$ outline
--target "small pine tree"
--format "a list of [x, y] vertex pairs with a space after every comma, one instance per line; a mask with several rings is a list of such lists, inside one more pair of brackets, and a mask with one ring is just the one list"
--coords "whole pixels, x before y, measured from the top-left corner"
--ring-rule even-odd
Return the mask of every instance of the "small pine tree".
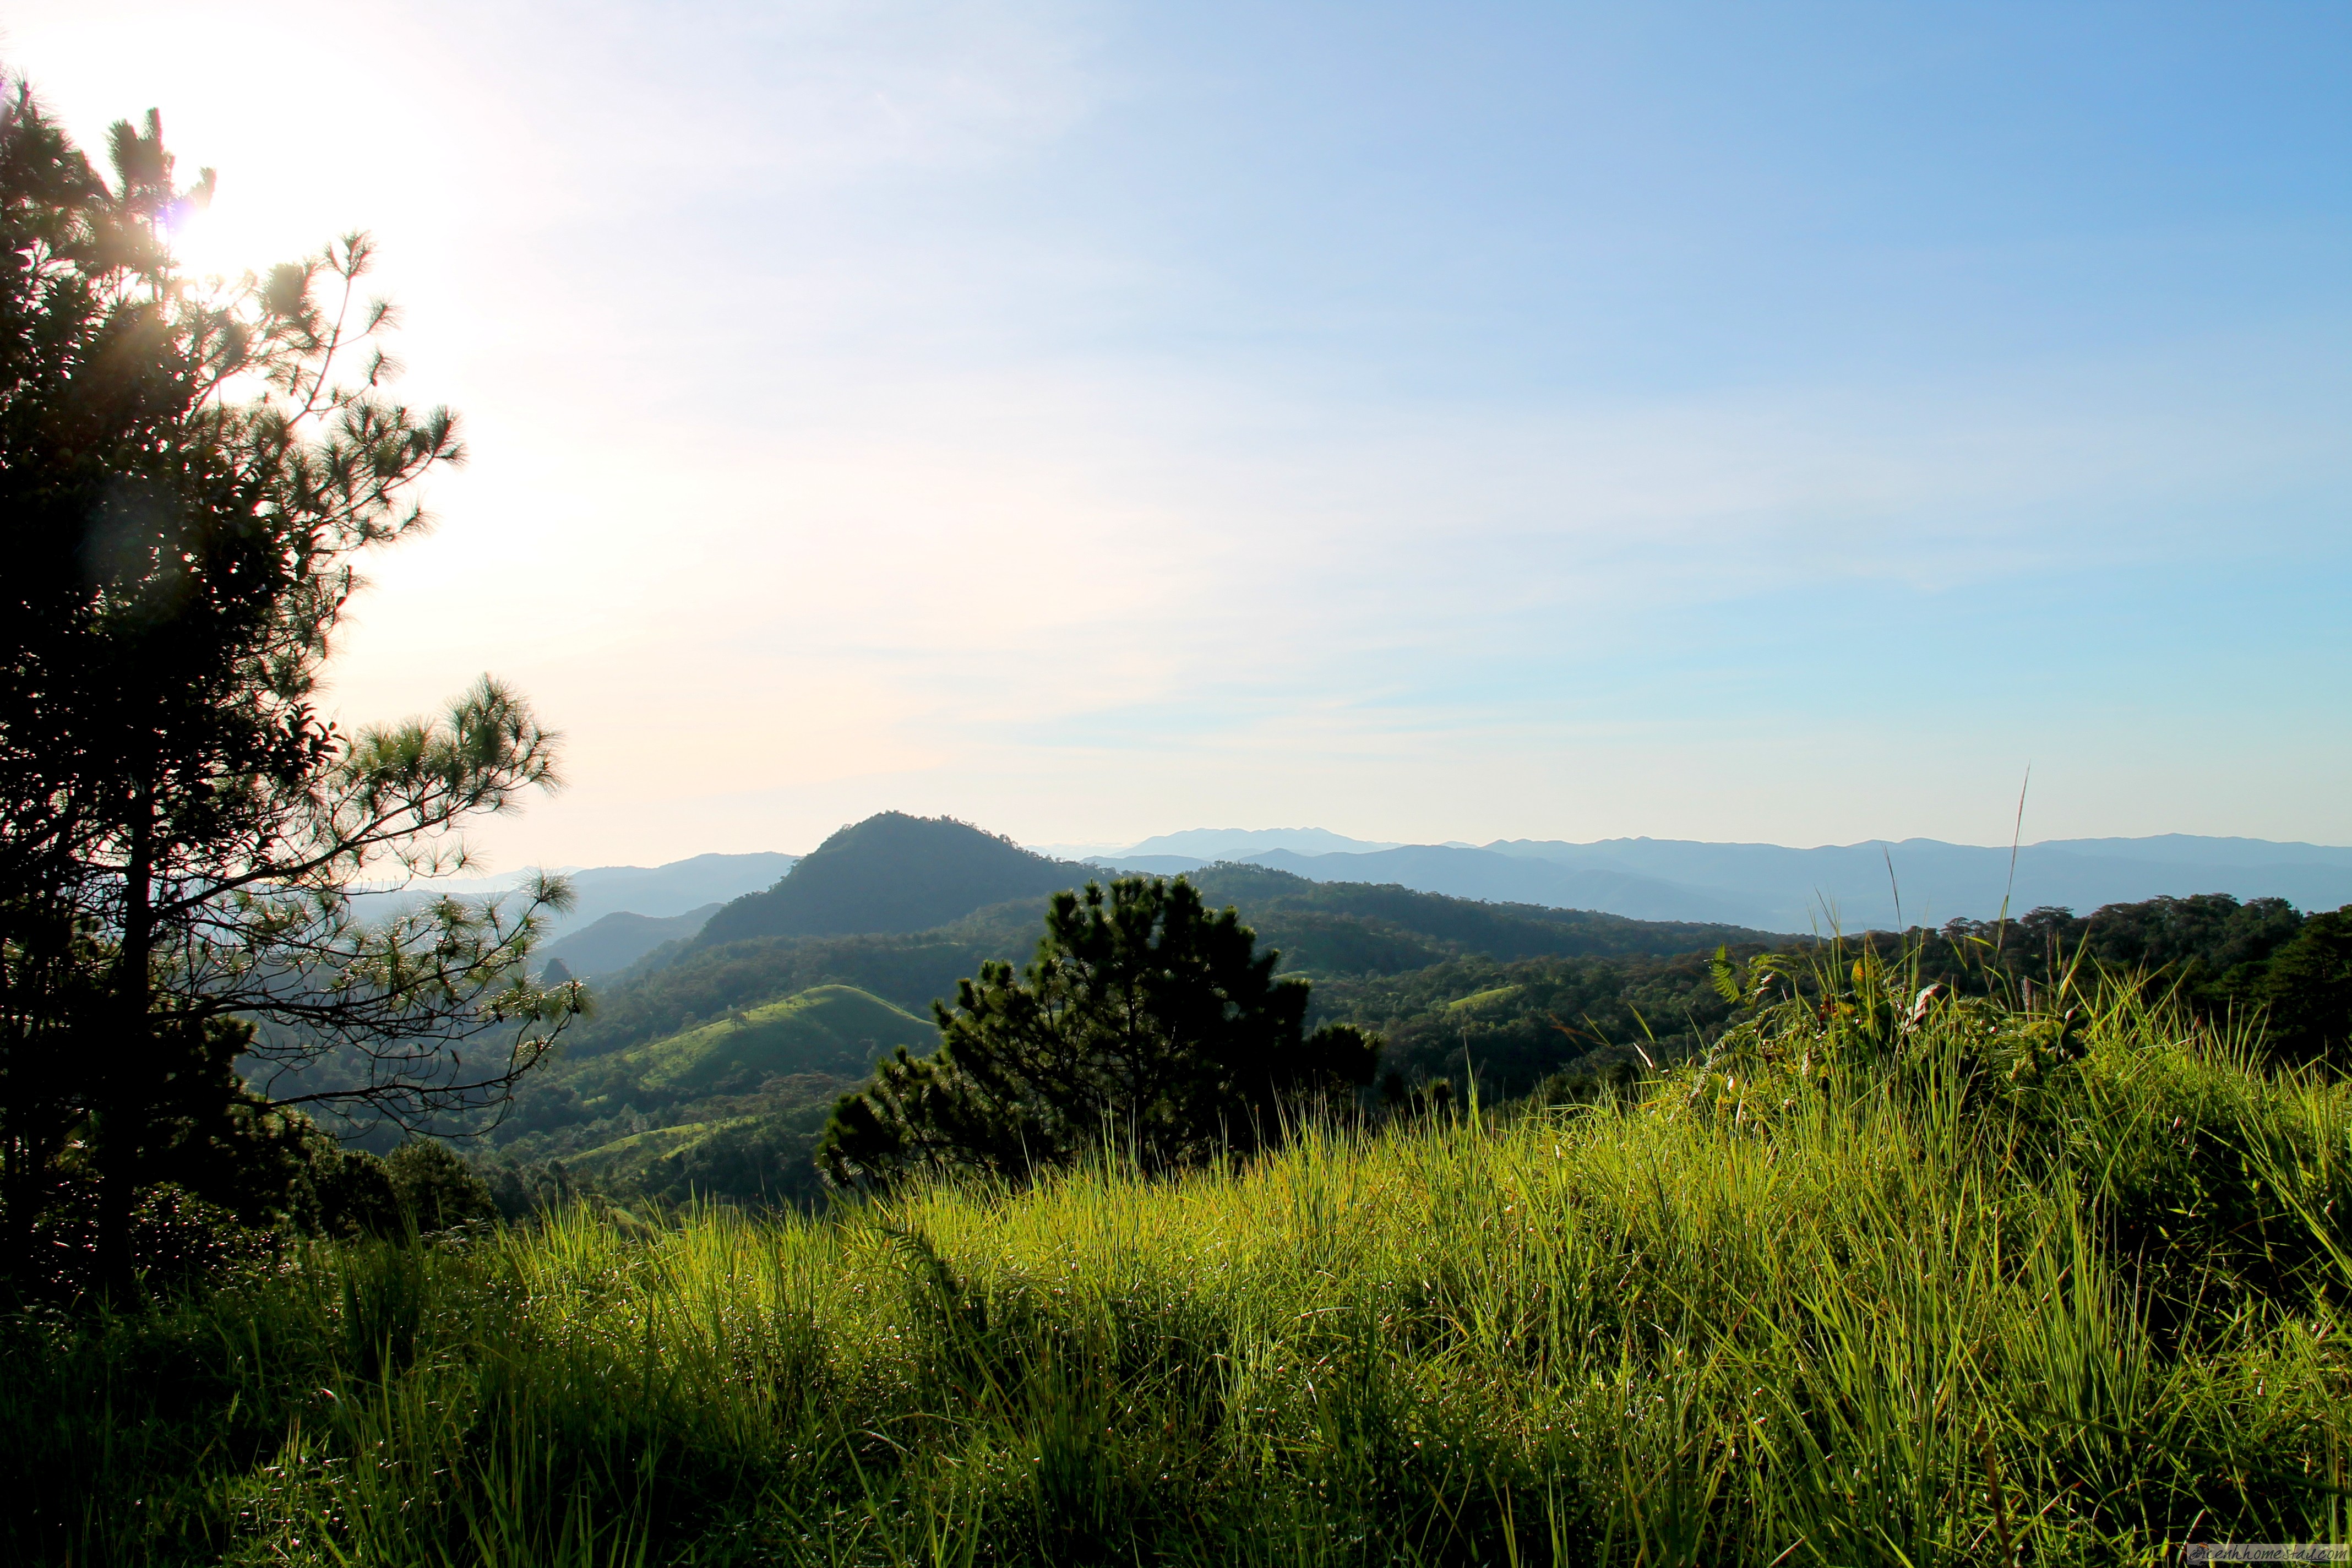
[[1021, 975], [1001, 962], [960, 983], [957, 1005], [933, 1005], [942, 1038], [937, 1053], [919, 1059], [901, 1048], [865, 1088], [839, 1101], [819, 1146], [819, 1165], [835, 1185], [888, 1182], [919, 1168], [974, 1170], [1015, 1179], [1072, 1162], [1111, 1137], [1151, 1170], [1199, 1163], [1222, 1150], [1248, 1150], [1276, 1136], [1288, 1099], [1371, 1081], [1377, 1043], [1347, 1025], [1306, 1031], [1307, 981], [1275, 978], [1278, 952], [1256, 951], [1255, 935], [1232, 909], [1212, 915], [1189, 880], [1128, 879], [1053, 897], [1037, 957]]

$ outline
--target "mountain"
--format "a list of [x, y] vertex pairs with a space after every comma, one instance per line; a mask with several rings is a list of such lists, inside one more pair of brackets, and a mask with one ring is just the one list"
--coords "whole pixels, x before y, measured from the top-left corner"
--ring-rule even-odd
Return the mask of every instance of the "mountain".
[[[1587, 910], [1549, 908], [1527, 902], [1491, 901], [1431, 893], [1402, 885], [1311, 880], [1274, 867], [1240, 863], [1219, 865], [1191, 876], [1211, 906], [1234, 905], [1264, 942], [1284, 952], [1284, 970], [1320, 977], [1410, 968], [1447, 957], [1476, 953], [1497, 961], [1542, 955], [1593, 957], [1663, 956], [1768, 940], [1769, 932], [1720, 922], [1643, 920]], [[1381, 944], [1405, 945], [1428, 954], [1407, 962], [1381, 954]]]
[[1389, 884], [1458, 898], [1602, 911], [1643, 921], [1696, 921], [1785, 930], [1766, 902], [1717, 889], [1663, 879], [1617, 868], [1572, 867], [1474, 848], [1415, 846], [1369, 853], [1306, 857], [1280, 851], [1248, 857], [1251, 862], [1320, 881]]
[[843, 828], [796, 864], [772, 889], [734, 900], [709, 919], [690, 945], [698, 950], [758, 937], [918, 931], [940, 927], [984, 906], [1073, 887], [1099, 873], [1090, 867], [1036, 855], [1004, 838], [951, 818], [919, 818], [891, 811]]
[[2308, 911], [2352, 903], [2352, 848], [2168, 834], [2159, 837], [2042, 841], [2018, 848], [2012, 885], [2010, 847], [1966, 846], [1923, 838], [1809, 847], [1633, 838], [1583, 844], [1520, 840], [1487, 845], [1490, 852], [1574, 868], [1633, 875], [1742, 900], [1755, 911], [1756, 922], [1784, 930], [1880, 928], [1996, 917], [2005, 899], [2012, 915], [2038, 907], [2063, 907], [2084, 912], [2109, 904], [2216, 891], [2242, 899], [2283, 898]]
[[[1500, 963], [1545, 956], [1614, 959], [1654, 957], [1766, 942], [1767, 932], [1724, 924], [1640, 921], [1605, 913], [1476, 901], [1388, 886], [1313, 881], [1266, 867], [1228, 862], [1192, 876], [1211, 907], [1234, 906], [1264, 945], [1281, 951], [1283, 972], [1318, 978], [1398, 973], [1466, 956]], [[971, 910], [954, 921], [928, 931], [759, 937], [692, 947], [655, 968], [625, 974], [599, 994], [597, 1013], [566, 1036], [566, 1051], [575, 1058], [603, 1056], [692, 1026], [695, 1023], [828, 983], [855, 985], [919, 1015], [989, 960], [1025, 963], [1040, 940], [1046, 898], [1035, 893]], [[1068, 888], [1100, 871], [1082, 866], [1053, 886]]]
[[[519, 1169], [557, 1163], [574, 1175], [669, 1203], [712, 1197], [761, 1204], [823, 1202], [810, 1154], [834, 1101], [898, 1045], [926, 1053], [938, 1043], [928, 1008], [990, 959], [1027, 960], [1038, 944], [1049, 893], [1102, 875], [1094, 868], [1002, 852], [1003, 842], [961, 825], [899, 817], [860, 823], [810, 856], [772, 893], [741, 902], [769, 907], [814, 868], [802, 899], [835, 898], [831, 919], [860, 905], [835, 883], [861, 872], [889, 876], [897, 909], [911, 887], [948, 908], [971, 898], [978, 870], [1026, 881], [1023, 894], [969, 910], [934, 930], [761, 935], [689, 947], [601, 986], [597, 1012], [564, 1037], [562, 1051], [522, 1089], [514, 1113], [491, 1138], [500, 1158]], [[1404, 994], [1382, 981], [1412, 972], [1486, 973], [1499, 963], [1545, 962], [1575, 965], [1601, 1028], [1634, 1027], [1607, 1004], [1668, 955], [1731, 945], [1752, 952], [1763, 933], [1719, 925], [1643, 921], [1603, 913], [1448, 898], [1394, 885], [1312, 881], [1272, 868], [1227, 862], [1194, 877], [1211, 906], [1234, 905], [1288, 973], [1339, 982], [1327, 995], [1342, 1009], [1360, 992], [1386, 1026]], [[1412, 1036], [1427, 1046], [1408, 1066], [1442, 1065], [1453, 1037], [1440, 1021]], [[923, 852], [938, 852], [956, 877], [922, 869]], [[1671, 1037], [1676, 1011], [1654, 1008]], [[1318, 1017], [1350, 1015], [1318, 1002]]]
[[1193, 829], [1152, 837], [1107, 858], [1126, 865], [1135, 857], [1185, 857], [1202, 863], [1244, 859], [1274, 850], [1308, 856], [1386, 850], [1400, 847], [1393, 843], [1359, 840], [1323, 829], [1314, 827], [1266, 829]]
[[680, 915], [651, 916], [625, 911], [606, 914], [585, 928], [576, 930], [548, 945], [539, 955], [544, 959], [560, 960], [574, 977], [591, 979], [619, 973], [667, 942], [691, 938], [722, 905], [714, 901]]
[[1485, 846], [1362, 846], [1315, 829], [1193, 830], [1145, 840], [1132, 850], [1094, 859], [1105, 868], [1171, 876], [1226, 860], [1273, 866], [1318, 881], [1389, 883], [1454, 896], [1595, 910], [1642, 919], [1731, 922], [1769, 931], [1859, 930], [1996, 917], [2006, 897], [2011, 914], [2048, 906], [2086, 912], [2108, 904], [2216, 891], [2242, 899], [2282, 898], [2308, 911], [2352, 903], [2352, 848], [2182, 835], [2040, 842], [2018, 849], [2012, 884], [2010, 847], [1959, 845], [1921, 838], [1809, 847], [1640, 838], [1580, 843], [1502, 839]]
[[1106, 871], [1161, 876], [1201, 875], [1213, 865], [1254, 865], [1277, 869], [1314, 882], [1389, 885], [1451, 898], [1602, 912], [1640, 921], [1717, 923], [1775, 931], [1800, 929], [1768, 900], [1713, 888], [1695, 886], [1614, 868], [1559, 866], [1544, 858], [1453, 845], [1397, 847], [1375, 851], [1303, 854], [1283, 849], [1255, 852], [1215, 862], [1181, 855], [1122, 855], [1092, 862]]
[[[625, 912], [652, 918], [672, 918], [773, 885], [792, 868], [797, 858], [772, 851], [740, 854], [705, 854], [652, 868], [620, 866], [572, 869], [563, 873], [574, 890], [574, 905], [569, 911], [551, 917], [547, 930], [551, 938], [579, 931], [609, 915]], [[446, 895], [467, 900], [494, 898], [510, 892], [530, 873], [520, 872], [488, 878], [436, 879], [394, 889], [363, 893], [353, 900], [364, 914], [390, 916]]]
[[792, 870], [798, 858], [772, 851], [740, 854], [706, 854], [653, 868], [600, 867], [570, 873], [576, 901], [568, 920], [572, 927], [584, 926], [610, 913], [625, 911], [649, 917], [672, 917], [772, 886]]
[[[1892, 924], [1893, 890], [1875, 892], [1892, 860], [1909, 919], [1945, 916], [1939, 900], [1982, 900], [1990, 916], [2009, 877], [2009, 851], [1925, 841], [1815, 848], [1623, 839], [1593, 845], [1412, 846], [1309, 855], [1279, 847], [1201, 867], [1185, 854], [1126, 857], [1158, 871], [1186, 870], [1213, 907], [1233, 905], [1289, 973], [1314, 979], [1314, 1018], [1359, 1023], [1384, 1037], [1384, 1066], [1410, 1080], [1438, 1076], [1514, 1095], [1557, 1076], [1567, 1089], [1700, 1048], [1727, 1021], [1706, 960], [1720, 943], [1742, 957], [1786, 942], [1810, 898], [1838, 908], [1847, 931]], [[689, 942], [674, 941], [600, 985], [598, 1011], [565, 1037], [563, 1054], [525, 1089], [493, 1144], [519, 1166], [555, 1162], [583, 1177], [669, 1202], [714, 1197], [757, 1203], [822, 1203], [809, 1157], [830, 1105], [891, 1048], [932, 1049], [929, 1006], [990, 960], [1024, 961], [1034, 952], [1050, 894], [1105, 876], [1104, 868], [1047, 858], [961, 822], [885, 814], [839, 831], [772, 888], [721, 907]], [[2110, 907], [2095, 919], [2007, 927], [2028, 955], [2081, 946], [2106, 963], [2186, 975], [2229, 1005], [2270, 994], [2247, 975], [2305, 923], [2290, 909], [2221, 897], [2137, 901], [2098, 895], [2143, 879], [2197, 889], [2210, 878], [2303, 879], [2324, 892], [2327, 879], [2352, 877], [2352, 853], [2317, 847], [2167, 838], [2035, 845], [2019, 852], [2017, 908], [2054, 888]], [[572, 938], [642, 941], [675, 926], [618, 916]], [[1965, 932], [1937, 948], [1939, 963], [1977, 942]]]
[[2306, 843], [2173, 834], [2135, 838], [2107, 837], [2046, 841], [2032, 847], [2054, 849], [2073, 856], [2125, 859], [2145, 863], [2189, 863], [2210, 866], [2263, 867], [2284, 864], [2352, 868], [2352, 847], [2318, 846]]

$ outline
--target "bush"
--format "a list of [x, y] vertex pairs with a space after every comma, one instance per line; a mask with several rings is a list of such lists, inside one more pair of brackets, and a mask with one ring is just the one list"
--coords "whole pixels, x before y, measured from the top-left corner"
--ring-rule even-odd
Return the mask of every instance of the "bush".
[[414, 1138], [396, 1148], [383, 1163], [403, 1222], [421, 1234], [436, 1234], [466, 1226], [494, 1223], [499, 1215], [488, 1184], [458, 1156], [439, 1142]]
[[[173, 1296], [215, 1289], [268, 1266], [281, 1255], [282, 1236], [245, 1224], [235, 1211], [169, 1184], [142, 1191], [133, 1208], [130, 1236], [132, 1269], [142, 1289]], [[32, 1226], [33, 1270], [20, 1287], [27, 1298], [65, 1301], [100, 1289], [95, 1185], [83, 1183], [69, 1186], [62, 1201], [52, 1205]]]

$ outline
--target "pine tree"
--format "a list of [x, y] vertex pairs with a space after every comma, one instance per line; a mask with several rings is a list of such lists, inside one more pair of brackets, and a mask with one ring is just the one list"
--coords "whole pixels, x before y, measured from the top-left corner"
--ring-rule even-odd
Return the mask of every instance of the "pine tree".
[[212, 193], [213, 173], [181, 189], [156, 117], [112, 128], [110, 183], [19, 89], [0, 113], [0, 566], [7, 669], [0, 698], [0, 1141], [13, 1258], [71, 1140], [96, 1148], [107, 1274], [123, 1283], [130, 1209], [173, 1095], [256, 1020], [275, 1024], [271, 1048], [297, 1063], [338, 1051], [353, 1063], [333, 1089], [297, 1097], [408, 1118], [497, 1104], [577, 1004], [576, 991], [532, 987], [522, 963], [561, 884], [541, 881], [499, 905], [438, 900], [391, 922], [363, 923], [349, 897], [360, 879], [433, 877], [467, 864], [459, 826], [555, 780], [555, 742], [520, 698], [487, 678], [438, 718], [344, 734], [312, 705], [362, 556], [425, 527], [415, 489], [427, 472], [463, 458], [454, 416], [398, 403], [382, 342], [393, 311], [361, 297], [373, 247], [354, 234], [311, 258], [234, 280], [190, 279], [173, 261], [172, 226]]
[[1256, 951], [1255, 935], [1232, 909], [1212, 915], [1189, 880], [1129, 879], [1053, 896], [1037, 956], [1021, 975], [1001, 962], [961, 982], [955, 1007], [934, 1004], [942, 1042], [935, 1055], [915, 1058], [902, 1047], [866, 1087], [839, 1101], [820, 1144], [819, 1163], [836, 1185], [889, 1182], [918, 1169], [974, 1170], [1015, 1179], [1069, 1163], [1110, 1140], [1151, 1170], [1183, 1166], [1271, 1141], [1298, 1098], [1370, 1082], [1377, 1046], [1347, 1025], [1306, 1031], [1308, 983], [1275, 977], [1279, 953]]

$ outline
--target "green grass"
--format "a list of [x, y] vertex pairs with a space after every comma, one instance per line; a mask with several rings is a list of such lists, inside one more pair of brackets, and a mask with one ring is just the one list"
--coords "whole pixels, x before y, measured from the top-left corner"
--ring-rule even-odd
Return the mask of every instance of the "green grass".
[[573, 1156], [568, 1163], [579, 1173], [595, 1178], [633, 1176], [662, 1158], [689, 1148], [731, 1122], [692, 1122], [638, 1132], [586, 1150]]
[[1466, 1011], [1508, 1000], [1519, 994], [1525, 987], [1516, 984], [1507, 984], [1478, 991], [1446, 1003], [1448, 1012]]
[[2258, 1072], [2243, 1048], [2118, 995], [2083, 1030], [1979, 1004], [1943, 1005], [1906, 1031], [1897, 998], [1872, 975], [1848, 997], [1787, 1008], [1627, 1103], [1369, 1131], [1314, 1127], [1252, 1167], [1153, 1183], [1106, 1165], [1016, 1194], [942, 1184], [809, 1221], [708, 1212], [664, 1228], [571, 1214], [455, 1245], [313, 1248], [271, 1277], [121, 1320], [24, 1317], [11, 1325], [0, 1392], [0, 1453], [18, 1500], [0, 1520], [0, 1555], [24, 1562], [482, 1563], [2033, 1563], [2158, 1562], [2182, 1540], [2344, 1541], [2351, 1475], [2352, 1097], [2339, 1081]]
[[[621, 1050], [560, 1057], [524, 1088], [513, 1122], [499, 1133], [499, 1153], [517, 1163], [560, 1160], [571, 1173], [676, 1202], [693, 1193], [722, 1193], [745, 1202], [820, 1197], [809, 1154], [832, 1105], [899, 1046], [925, 1051], [937, 1047], [936, 1026], [856, 986], [824, 984]], [[723, 1145], [748, 1141], [759, 1150], [729, 1159]]]

